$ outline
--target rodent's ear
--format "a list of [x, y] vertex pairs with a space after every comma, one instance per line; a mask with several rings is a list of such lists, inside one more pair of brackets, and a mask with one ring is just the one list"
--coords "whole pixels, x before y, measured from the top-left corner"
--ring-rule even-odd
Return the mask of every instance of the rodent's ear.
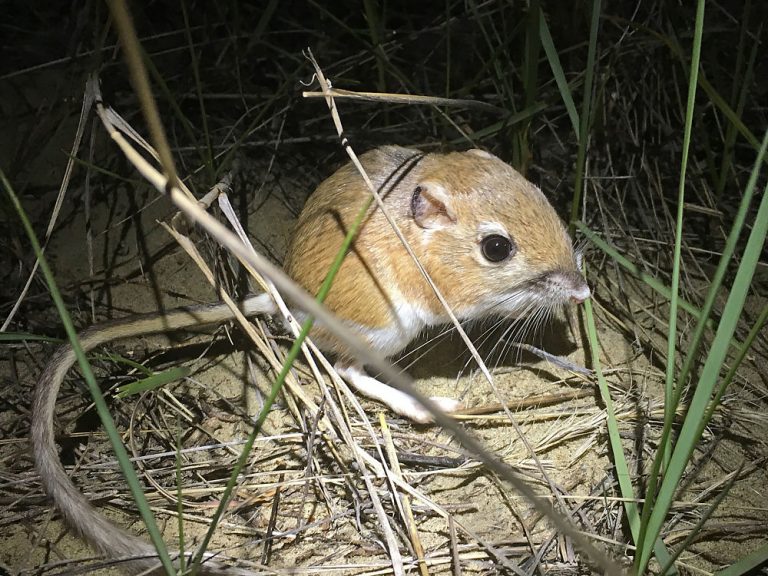
[[471, 154], [482, 158], [489, 159], [493, 159], [497, 158], [497, 157], [490, 153], [486, 151], [479, 149], [469, 149], [466, 153]]
[[456, 216], [451, 205], [451, 198], [443, 187], [435, 182], [429, 181], [423, 181], [415, 188], [411, 200], [411, 211], [414, 219], [418, 226], [427, 229], [439, 229], [456, 223]]

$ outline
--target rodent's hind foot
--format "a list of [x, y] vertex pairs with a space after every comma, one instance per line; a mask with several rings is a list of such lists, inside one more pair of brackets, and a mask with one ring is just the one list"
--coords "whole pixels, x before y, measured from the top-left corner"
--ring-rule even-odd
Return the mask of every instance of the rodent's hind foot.
[[[413, 397], [366, 374], [364, 368], [357, 364], [347, 364], [339, 362], [335, 365], [336, 372], [359, 392], [368, 397], [379, 401], [383, 403], [396, 413], [406, 417], [415, 422], [424, 424], [434, 422], [432, 414], [427, 410]], [[436, 396], [429, 399], [442, 411], [450, 413], [460, 409], [462, 404], [453, 398]]]
[[[448, 397], [438, 396], [431, 396], [430, 399], [433, 403], [435, 403], [440, 410], [449, 414], [460, 410], [464, 407], [462, 405], [458, 400]], [[430, 423], [434, 420], [430, 418]]]

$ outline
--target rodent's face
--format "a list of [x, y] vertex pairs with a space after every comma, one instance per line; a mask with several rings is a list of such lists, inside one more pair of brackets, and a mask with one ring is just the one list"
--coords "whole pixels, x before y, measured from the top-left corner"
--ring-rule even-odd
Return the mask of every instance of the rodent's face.
[[466, 319], [498, 314], [519, 317], [563, 307], [571, 302], [581, 302], [590, 296], [590, 291], [581, 273], [581, 258], [574, 250], [563, 223], [541, 191], [512, 168], [494, 156], [474, 149], [465, 153], [445, 155], [433, 168], [427, 165], [411, 201], [411, 209], [415, 223], [422, 229], [421, 253], [428, 270], [436, 277], [444, 279], [440, 286], [457, 314]]

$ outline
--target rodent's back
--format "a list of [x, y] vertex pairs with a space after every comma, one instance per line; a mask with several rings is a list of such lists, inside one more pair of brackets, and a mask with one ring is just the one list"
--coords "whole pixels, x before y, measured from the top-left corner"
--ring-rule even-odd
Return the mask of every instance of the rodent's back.
[[[343, 263], [325, 303], [333, 313], [355, 325], [386, 329], [393, 321], [392, 310], [398, 295], [392, 293], [403, 273], [403, 264], [413, 267], [412, 274], [418, 271], [374, 203], [369, 210], [349, 253]], [[348, 162], [322, 183], [309, 198], [298, 219], [284, 266], [286, 273], [313, 295], [317, 293], [354, 220], [371, 195], [358, 171]], [[393, 146], [386, 146], [369, 151], [359, 157], [361, 163], [398, 223], [407, 218], [412, 187], [416, 185], [415, 171], [424, 154], [416, 150]], [[325, 347], [340, 352], [334, 343], [318, 335]]]

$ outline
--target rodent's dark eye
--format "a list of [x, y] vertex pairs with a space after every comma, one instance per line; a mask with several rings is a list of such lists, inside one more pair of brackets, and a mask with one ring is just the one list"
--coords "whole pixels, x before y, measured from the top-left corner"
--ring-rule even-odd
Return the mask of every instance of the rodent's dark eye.
[[512, 240], [502, 235], [494, 234], [486, 237], [481, 240], [481, 248], [483, 256], [489, 261], [496, 263], [504, 260], [514, 254], [516, 248]]

